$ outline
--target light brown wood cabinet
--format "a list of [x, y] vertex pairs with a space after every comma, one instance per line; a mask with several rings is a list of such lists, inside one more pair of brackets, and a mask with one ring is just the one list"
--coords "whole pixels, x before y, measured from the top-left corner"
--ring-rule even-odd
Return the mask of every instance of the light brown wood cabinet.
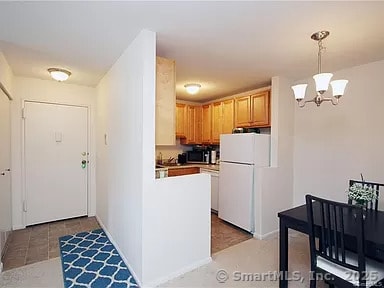
[[231, 134], [234, 127], [270, 127], [270, 97], [269, 90], [268, 90], [241, 97], [228, 99], [204, 105], [189, 105], [181, 103], [176, 103], [176, 137], [180, 139], [180, 144], [219, 144], [221, 134]]
[[211, 131], [212, 113], [212, 109], [211, 105], [207, 104], [209, 105], [203, 105], [202, 108], [202, 143], [209, 144], [211, 143], [211, 135], [212, 137]]
[[231, 134], [234, 127], [234, 107], [235, 109], [234, 102], [235, 104], [234, 99], [230, 99], [222, 101], [222, 129], [221, 134]]
[[202, 107], [200, 106], [186, 105], [186, 112], [187, 114], [185, 126], [186, 132], [185, 138], [182, 138], [180, 141], [181, 144], [200, 144], [201, 142], [201, 137], [202, 133], [201, 128], [201, 121], [202, 123], [201, 115]]
[[222, 132], [222, 102], [216, 102], [210, 105], [212, 105], [212, 121], [211, 128], [212, 132], [211, 137], [211, 143], [215, 144], [219, 144], [220, 140], [220, 135]]
[[168, 171], [168, 177], [178, 176], [191, 174], [195, 174], [200, 173], [200, 168], [196, 167], [187, 167], [183, 168], [169, 168]]
[[187, 106], [186, 104], [176, 103], [176, 138], [185, 138], [187, 134]]
[[251, 115], [252, 121], [251, 125], [255, 127], [269, 127], [270, 125], [270, 95], [269, 91], [265, 91], [252, 95], [251, 96], [251, 108], [252, 106], [251, 112], [252, 110]]
[[251, 101], [250, 96], [244, 96], [246, 97], [237, 98], [235, 101], [235, 126], [238, 127], [247, 127], [250, 125], [251, 121]]
[[251, 95], [238, 98], [235, 99], [235, 127], [270, 127], [270, 95], [269, 91], [263, 91]]

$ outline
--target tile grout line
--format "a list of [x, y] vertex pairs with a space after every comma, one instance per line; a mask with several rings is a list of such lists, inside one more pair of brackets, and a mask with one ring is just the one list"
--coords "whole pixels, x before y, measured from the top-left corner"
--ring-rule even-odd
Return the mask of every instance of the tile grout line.
[[[29, 230], [28, 237], [28, 242], [26, 251], [24, 261], [24, 266], [26, 265], [27, 261], [27, 257], [29, 250], [31, 235], [31, 230]], [[28, 229], [27, 226], [26, 228]]]
[[47, 226], [48, 225], [47, 242], [48, 242], [47, 249], [48, 249], [47, 253], [47, 257], [49, 261], [50, 258], [49, 252], [50, 250], [50, 239], [49, 241], [50, 237], [50, 225], [48, 222]]

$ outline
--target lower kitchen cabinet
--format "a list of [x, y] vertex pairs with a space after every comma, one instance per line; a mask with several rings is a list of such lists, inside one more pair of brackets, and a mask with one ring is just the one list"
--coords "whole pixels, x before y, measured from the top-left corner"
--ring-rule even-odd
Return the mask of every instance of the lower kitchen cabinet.
[[168, 171], [168, 177], [177, 176], [192, 174], [196, 174], [200, 172], [200, 168], [196, 167], [188, 167], [184, 168], [169, 168]]
[[220, 172], [206, 169], [201, 169], [200, 171], [201, 173], [210, 174], [211, 176], [211, 209], [217, 212], [219, 209], [218, 203], [219, 201], [219, 173]]

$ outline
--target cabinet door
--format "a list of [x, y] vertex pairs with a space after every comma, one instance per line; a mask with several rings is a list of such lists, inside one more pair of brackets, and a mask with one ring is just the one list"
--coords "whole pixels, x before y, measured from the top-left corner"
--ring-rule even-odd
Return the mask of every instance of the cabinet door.
[[188, 168], [182, 168], [168, 169], [168, 177], [179, 176], [193, 174], [197, 174], [200, 172], [200, 168], [196, 167], [192, 167]]
[[202, 108], [202, 143], [210, 143], [211, 141], [211, 105], [203, 105]]
[[176, 106], [176, 137], [179, 138], [185, 138], [186, 136], [186, 127], [187, 107], [185, 104], [177, 103]]
[[175, 145], [175, 111], [174, 109], [176, 101], [175, 82], [176, 79], [175, 74], [175, 62], [176, 61], [159, 57], [156, 57], [156, 125], [155, 129], [156, 145]]
[[233, 99], [229, 99], [222, 102], [222, 134], [231, 134], [234, 127], [234, 101]]
[[219, 143], [220, 139], [220, 135], [222, 132], [222, 103], [220, 102], [216, 102], [212, 104], [212, 129], [211, 142], [214, 143]]
[[238, 127], [249, 127], [251, 122], [251, 101], [250, 96], [244, 96], [246, 97], [237, 98], [235, 101], [235, 126]]
[[202, 142], [202, 107], [200, 106], [195, 106], [195, 138], [196, 144], [201, 144]]
[[252, 117], [252, 121], [251, 126], [266, 127], [270, 126], [270, 110], [269, 91], [265, 91], [252, 95], [251, 94]]
[[192, 144], [196, 143], [196, 135], [195, 131], [196, 125], [195, 126], [196, 117], [196, 113], [195, 106], [189, 106], [189, 104], [187, 108], [188, 112], [188, 116], [187, 118], [188, 120], [186, 124], [188, 133], [187, 132], [186, 138], [187, 136], [187, 142], [188, 144]]
[[188, 114], [186, 126], [188, 131], [186, 137], [186, 144], [195, 144], [196, 142], [196, 107], [194, 106], [189, 106], [188, 104], [187, 109], [187, 114]]

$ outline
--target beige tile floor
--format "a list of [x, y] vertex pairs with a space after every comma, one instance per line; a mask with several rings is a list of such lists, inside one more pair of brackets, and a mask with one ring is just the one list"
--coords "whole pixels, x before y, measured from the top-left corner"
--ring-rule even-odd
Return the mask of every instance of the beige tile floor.
[[252, 238], [252, 235], [218, 218], [216, 214], [212, 213], [211, 216], [211, 254], [217, 253], [217, 252], [237, 244]]
[[[4, 270], [7, 270], [42, 261], [54, 258], [59, 256], [59, 245], [58, 238], [62, 236], [100, 228], [100, 227], [95, 217], [84, 217], [37, 225], [20, 230], [16, 230], [11, 234], [7, 250], [3, 258]], [[252, 238], [252, 235], [218, 218], [216, 214], [212, 213], [211, 222], [211, 252], [212, 254]]]
[[[162, 284], [157, 287], [178, 287], [192, 288], [204, 287], [209, 288], [216, 287], [220, 288], [229, 287], [258, 287], [262, 288], [279, 287], [277, 279], [267, 279], [263, 281], [236, 281], [233, 276], [236, 271], [247, 273], [260, 273], [278, 270], [278, 239], [258, 240], [253, 238], [218, 252], [212, 255], [212, 262], [180, 276], [168, 282]], [[24, 266], [6, 271], [0, 274], [0, 287], [13, 288], [44, 288], [63, 287], [63, 278], [61, 270], [61, 263], [60, 258], [52, 259]], [[290, 288], [309, 288], [308, 271], [310, 266], [309, 261], [309, 257], [308, 236], [297, 233], [292, 236], [290, 232], [289, 243], [289, 263], [290, 271], [298, 271], [305, 277], [303, 281], [292, 281], [288, 283]], [[228, 280], [219, 282], [217, 279], [218, 272], [222, 273], [224, 269], [228, 275]], [[319, 282], [317, 288], [326, 288], [323, 282]]]
[[74, 234], [85, 231], [89, 231], [101, 228], [95, 217], [83, 217], [73, 219], [59, 221], [31, 226], [24, 229], [14, 231], [11, 235], [8, 241], [8, 246], [3, 258], [4, 270], [7, 270], [38, 262], [54, 258], [60, 255], [58, 238], [65, 235]]

